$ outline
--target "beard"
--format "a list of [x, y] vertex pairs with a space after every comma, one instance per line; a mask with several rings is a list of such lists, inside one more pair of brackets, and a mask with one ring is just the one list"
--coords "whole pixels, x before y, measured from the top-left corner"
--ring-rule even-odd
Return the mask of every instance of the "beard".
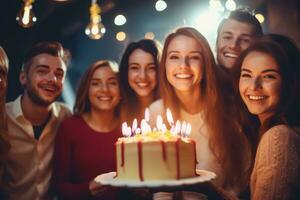
[[28, 95], [28, 96], [34, 104], [35, 104], [42, 107], [47, 107], [53, 103], [57, 98], [58, 100], [58, 98], [60, 94], [59, 94], [51, 99], [48, 100], [41, 97], [38, 92], [34, 87], [33, 88], [31, 83], [30, 83], [26, 85], [26, 91]]

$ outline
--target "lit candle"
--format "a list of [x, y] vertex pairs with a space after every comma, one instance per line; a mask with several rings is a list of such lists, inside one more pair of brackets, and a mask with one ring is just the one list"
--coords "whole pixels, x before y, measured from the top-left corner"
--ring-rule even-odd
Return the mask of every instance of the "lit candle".
[[158, 115], [157, 118], [156, 123], [156, 127], [158, 131], [162, 131], [163, 125], [163, 121], [161, 115]]
[[186, 132], [187, 124], [184, 120], [181, 126], [180, 136], [181, 134], [181, 136], [185, 136], [186, 134]]
[[136, 117], [133, 121], [132, 126], [132, 133], [135, 133], [137, 128], [137, 120]]
[[180, 133], [181, 127], [181, 125], [178, 119], [176, 122], [176, 124], [174, 130], [174, 134], [176, 135]]
[[150, 115], [149, 112], [149, 108], [146, 108], [145, 111], [145, 117], [144, 118], [146, 122], [149, 122]]
[[168, 107], [166, 112], [167, 116], [167, 119], [171, 127], [172, 126], [174, 125], [174, 122], [171, 111]]
[[192, 128], [190, 123], [187, 123], [186, 134], [187, 138], [191, 133]]
[[148, 129], [146, 120], [144, 119], [142, 119], [141, 124], [141, 134], [143, 134], [143, 135], [147, 133], [147, 129]]

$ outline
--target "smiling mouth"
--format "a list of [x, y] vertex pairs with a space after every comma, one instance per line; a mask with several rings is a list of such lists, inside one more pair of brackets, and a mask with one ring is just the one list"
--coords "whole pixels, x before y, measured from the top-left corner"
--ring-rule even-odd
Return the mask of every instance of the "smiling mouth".
[[175, 77], [179, 79], [187, 79], [192, 78], [192, 75], [190, 74], [176, 74]]
[[254, 101], [261, 101], [266, 99], [267, 97], [268, 96], [256, 95], [247, 95], [249, 100]]
[[42, 86], [41, 89], [47, 92], [49, 92], [53, 93], [57, 91], [57, 87], [53, 86]]
[[230, 58], [237, 58], [238, 56], [238, 54], [232, 53], [224, 53], [224, 56]]
[[101, 97], [97, 97], [97, 99], [99, 99], [101, 101], [111, 101], [112, 99], [112, 97], [103, 96]]
[[144, 88], [144, 87], [148, 87], [149, 85], [149, 83], [141, 82], [135, 84], [139, 85], [137, 86]]

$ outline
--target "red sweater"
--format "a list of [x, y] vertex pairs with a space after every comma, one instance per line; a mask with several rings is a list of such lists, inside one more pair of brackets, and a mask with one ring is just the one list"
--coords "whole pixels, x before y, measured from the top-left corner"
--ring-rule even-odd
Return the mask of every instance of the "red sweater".
[[[115, 131], [104, 133], [96, 131], [89, 127], [82, 117], [74, 116], [62, 122], [58, 130], [56, 139], [54, 157], [53, 183], [59, 199], [92, 199], [89, 189], [89, 182], [95, 178], [99, 174], [115, 171], [115, 148], [114, 144], [121, 135], [121, 131]], [[116, 190], [112, 188], [101, 197], [101, 199], [116, 199]]]

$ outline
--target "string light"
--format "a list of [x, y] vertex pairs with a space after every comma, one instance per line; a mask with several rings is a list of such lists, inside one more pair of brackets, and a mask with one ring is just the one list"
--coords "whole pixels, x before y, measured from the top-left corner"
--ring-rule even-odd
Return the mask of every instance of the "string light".
[[122, 32], [118, 32], [116, 35], [116, 39], [119, 41], [124, 41], [126, 38], [126, 33], [121, 31]]
[[97, 4], [97, 0], [93, 0], [91, 1], [90, 14], [90, 22], [87, 26], [85, 30], [85, 34], [91, 39], [92, 39], [96, 40], [101, 38], [105, 34], [106, 30], [104, 26], [101, 22], [101, 17], [100, 12], [101, 14], [101, 9], [99, 5]]
[[225, 4], [226, 9], [230, 11], [232, 11], [236, 9], [236, 4], [234, 0], [227, 0]]
[[263, 15], [259, 13], [255, 14], [255, 16], [260, 23], [263, 23], [265, 19]]
[[120, 14], [116, 16], [114, 20], [115, 25], [120, 26], [124, 25], [125, 24], [127, 20], [125, 16]]
[[160, 12], [161, 11], [165, 10], [167, 7], [167, 3], [163, 0], [158, 0], [155, 5], [156, 10]]
[[32, 10], [32, 5], [34, 2], [34, 0], [23, 0], [24, 4], [22, 7], [22, 8], [18, 13], [16, 19], [18, 23], [18, 24], [24, 28], [28, 28], [34, 25], [37, 20], [33, 11]]

